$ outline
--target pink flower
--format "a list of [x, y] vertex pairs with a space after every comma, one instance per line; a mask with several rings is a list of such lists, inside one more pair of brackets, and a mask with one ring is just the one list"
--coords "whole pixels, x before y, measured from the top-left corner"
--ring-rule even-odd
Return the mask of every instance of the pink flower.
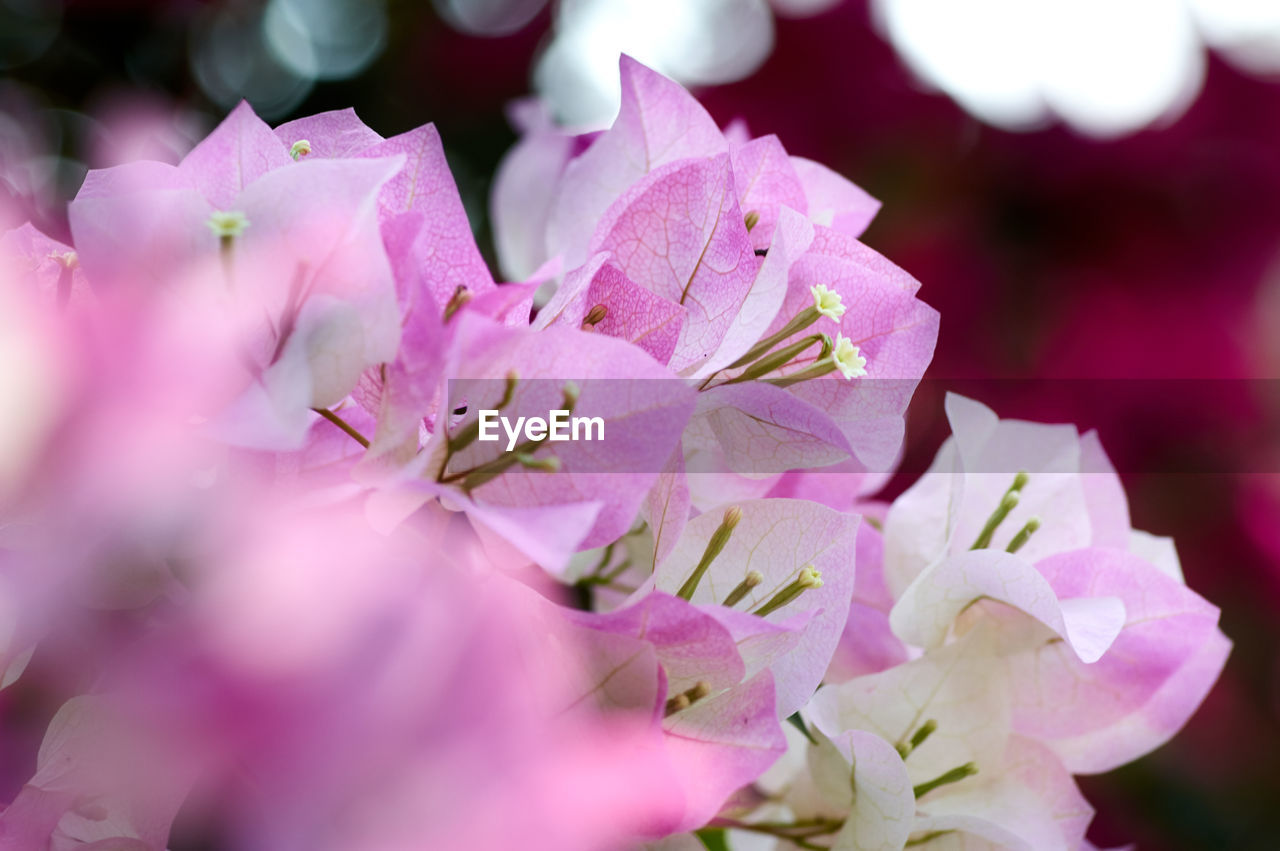
[[371, 531], [357, 505], [317, 509], [276, 497], [248, 503], [221, 531], [223, 545], [190, 564], [190, 595], [155, 609], [153, 624], [110, 654], [92, 697], [75, 698], [53, 721], [35, 774], [15, 803], [0, 815], [0, 847], [62, 849], [110, 839], [130, 848], [163, 849], [180, 806], [198, 823], [206, 820], [237, 846], [250, 849], [475, 847], [594, 848], [660, 830], [681, 814], [665, 755], [650, 748], [647, 722], [573, 707], [579, 677], [563, 660], [594, 652], [549, 611], [551, 604], [492, 570], [465, 533], [435, 532], [430, 540], [408, 527], [389, 538]]
[[[624, 56], [621, 63], [623, 104], [615, 124], [585, 145], [557, 134], [527, 105], [520, 113], [529, 133], [504, 166], [493, 196], [500, 244], [520, 247], [522, 269], [555, 256], [567, 270], [555, 293], [535, 318], [535, 327], [577, 326], [632, 341], [680, 375], [696, 379], [700, 393], [697, 416], [684, 441], [684, 460], [673, 460], [664, 474], [663, 493], [703, 509], [725, 500], [724, 486], [743, 498], [765, 495], [770, 474], [846, 463], [859, 472], [885, 473], [894, 465], [902, 440], [902, 414], [931, 356], [937, 332], [937, 313], [916, 299], [917, 282], [856, 240], [878, 206], [859, 189], [817, 164], [789, 156], [775, 136], [751, 140], [738, 125], [723, 133], [694, 99], [678, 85]], [[503, 207], [525, 202], [550, 212], [548, 222]], [[676, 535], [683, 518], [667, 512]], [[732, 481], [735, 474], [751, 474], [752, 481]], [[700, 482], [683, 481], [695, 471]], [[546, 243], [544, 255], [531, 248]]]
[[1195, 711], [1220, 673], [1231, 644], [1217, 628], [1218, 610], [1185, 587], [1172, 544], [1129, 529], [1126, 496], [1095, 435], [1076, 436], [1075, 428], [998, 420], [987, 408], [953, 395], [946, 401], [955, 436], [941, 450], [930, 472], [894, 503], [886, 523], [885, 574], [895, 601], [889, 618], [894, 633], [908, 645], [938, 647], [952, 634], [986, 619], [1001, 625], [1006, 661], [1014, 673], [1015, 732], [1045, 742], [1073, 772], [1106, 771], [1140, 756], [1170, 738]]
[[297, 446], [311, 418], [309, 407], [328, 407], [349, 393], [363, 369], [395, 357], [400, 324], [391, 269], [380, 238], [375, 203], [383, 186], [402, 168], [403, 158], [294, 162], [273, 133], [243, 104], [176, 167], [143, 161], [89, 173], [69, 212], [74, 240], [81, 264], [95, 288], [153, 292], [146, 297], [168, 299], [227, 326], [245, 370], [245, 392], [213, 426], [229, 439], [250, 445]]

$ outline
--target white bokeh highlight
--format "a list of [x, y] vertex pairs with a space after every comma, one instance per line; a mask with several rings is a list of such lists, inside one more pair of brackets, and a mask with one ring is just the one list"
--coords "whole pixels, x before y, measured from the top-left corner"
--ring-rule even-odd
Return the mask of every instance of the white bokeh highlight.
[[1181, 113], [1199, 90], [1204, 75], [1204, 55], [1191, 10], [1180, 0], [886, 0], [875, 0], [874, 9], [880, 26], [913, 71], [925, 81], [950, 95], [968, 111], [988, 123], [1014, 130], [1035, 129], [1059, 117], [1086, 134], [1101, 137], [1119, 136]]
[[625, 53], [657, 71], [689, 86], [730, 82], [751, 75], [772, 50], [774, 32], [772, 13], [766, 0], [566, 0], [556, 8], [556, 35], [535, 66], [534, 85], [560, 124], [591, 129], [607, 126], [616, 114], [620, 95], [617, 68], [618, 55]]

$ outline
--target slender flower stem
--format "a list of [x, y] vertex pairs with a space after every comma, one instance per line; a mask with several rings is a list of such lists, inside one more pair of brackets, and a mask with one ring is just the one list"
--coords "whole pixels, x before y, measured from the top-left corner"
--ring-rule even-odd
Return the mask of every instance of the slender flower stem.
[[312, 410], [340, 429], [366, 449], [370, 446], [370, 441], [331, 410], [320, 408], [312, 408]]
[[831, 353], [833, 342], [827, 334], [815, 334], [806, 337], [791, 345], [771, 353], [752, 364], [739, 375], [727, 380], [723, 384], [734, 384], [759, 378], [785, 366], [816, 343], [822, 347], [816, 360], [820, 361]]
[[810, 366], [804, 369], [782, 377], [762, 379], [764, 383], [768, 383], [780, 387], [784, 387], [830, 374], [838, 369], [837, 365], [830, 355], [817, 360]]
[[814, 307], [810, 306], [801, 312], [779, 331], [755, 344], [745, 354], [729, 365], [726, 369], [736, 369], [754, 361], [770, 350], [776, 345], [816, 322], [823, 315]]

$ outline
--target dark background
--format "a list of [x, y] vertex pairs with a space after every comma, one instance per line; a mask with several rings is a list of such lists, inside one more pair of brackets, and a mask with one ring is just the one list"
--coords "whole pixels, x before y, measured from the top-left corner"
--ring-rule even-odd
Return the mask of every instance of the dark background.
[[[1134, 526], [1176, 538], [1189, 584], [1223, 608], [1223, 629], [1236, 643], [1225, 674], [1194, 720], [1174, 742], [1132, 766], [1081, 783], [1099, 813], [1090, 837], [1103, 846], [1135, 841], [1144, 849], [1280, 849], [1280, 667], [1280, 393], [1280, 304], [1280, 85], [1243, 75], [1211, 57], [1203, 92], [1184, 115], [1167, 127], [1101, 143], [1059, 127], [1019, 135], [992, 129], [967, 116], [947, 98], [922, 91], [871, 25], [864, 2], [853, 0], [818, 18], [778, 21], [776, 50], [754, 77], [698, 93], [719, 122], [743, 116], [755, 134], [777, 133], [789, 150], [838, 168], [885, 203], [864, 240], [923, 281], [922, 297], [943, 313], [937, 356], [912, 410], [904, 471], [922, 470], [946, 434], [940, 398], [954, 386], [1008, 415], [1096, 427], [1129, 488]], [[92, 2], [68, 2], [40, 56], [8, 68], [0, 82], [0, 190], [46, 231], [65, 236], [64, 205], [89, 167], [106, 165], [129, 149], [111, 129], [121, 114], [144, 114], [157, 131], [149, 154], [173, 158], [214, 124], [229, 104], [209, 98], [192, 71], [192, 47], [213, 16], [230, 9], [252, 25], [260, 3]], [[425, 0], [391, 2], [386, 48], [372, 65], [348, 80], [316, 83], [298, 103], [262, 110], [271, 122], [348, 105], [385, 137], [431, 120], [439, 127], [482, 248], [493, 258], [485, 208], [489, 178], [514, 137], [503, 116], [504, 105], [529, 90], [529, 69], [551, 18], [546, 10], [515, 36], [486, 40], [461, 35], [438, 21]], [[0, 57], [24, 44], [6, 0], [0, 3]], [[41, 168], [53, 178], [34, 187], [21, 178], [23, 157], [52, 153]], [[890, 495], [910, 483], [905, 471], [890, 484]]]

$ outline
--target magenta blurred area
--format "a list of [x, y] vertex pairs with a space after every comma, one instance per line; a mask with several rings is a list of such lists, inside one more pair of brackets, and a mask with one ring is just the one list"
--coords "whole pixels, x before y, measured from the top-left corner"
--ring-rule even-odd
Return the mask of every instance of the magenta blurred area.
[[[1201, 94], [1177, 120], [1114, 141], [1096, 141], [1060, 125], [1022, 134], [994, 129], [969, 116], [944, 95], [924, 91], [873, 26], [865, 2], [854, 0], [816, 18], [777, 20], [775, 50], [755, 76], [699, 93], [720, 123], [743, 117], [754, 134], [777, 133], [790, 152], [829, 164], [869, 190], [885, 206], [863, 239], [923, 282], [922, 297], [943, 314], [936, 357], [911, 413], [904, 470], [922, 470], [945, 435], [942, 393], [955, 382], [1006, 417], [1072, 422], [1097, 431], [1128, 486], [1134, 527], [1176, 538], [1188, 583], [1223, 609], [1222, 628], [1236, 644], [1224, 677], [1182, 735], [1140, 763], [1082, 784], [1099, 813], [1090, 837], [1103, 847], [1129, 841], [1148, 849], [1275, 848], [1272, 820], [1280, 799], [1280, 413], [1280, 84], [1243, 74], [1211, 54]], [[174, 157], [224, 110], [199, 87], [187, 55], [188, 36], [218, 3], [132, 1], [66, 3], [59, 36], [40, 58], [6, 71], [0, 86], [0, 200], [65, 238], [60, 202], [73, 193], [85, 169], [128, 156]], [[358, 75], [316, 85], [272, 122], [325, 109], [352, 106], [386, 136], [429, 120], [437, 123], [482, 246], [493, 259], [486, 213], [487, 181], [514, 138], [502, 115], [506, 105], [529, 90], [529, 69], [551, 19], [547, 10], [514, 36], [486, 40], [458, 34], [435, 18], [428, 3], [393, 3], [385, 51]], [[43, 158], [35, 180], [13, 164], [23, 156]], [[910, 481], [904, 472], [889, 485], [896, 494]]]

